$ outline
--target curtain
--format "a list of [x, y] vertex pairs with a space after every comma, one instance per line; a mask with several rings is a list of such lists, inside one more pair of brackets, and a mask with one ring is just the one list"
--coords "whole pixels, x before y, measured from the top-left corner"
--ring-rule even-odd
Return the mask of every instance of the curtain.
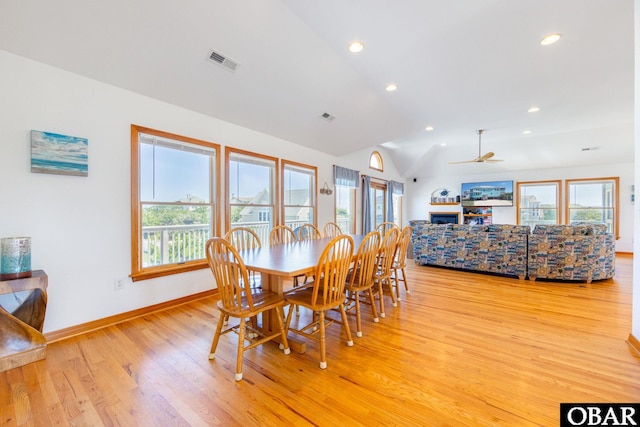
[[386, 187], [386, 220], [384, 221], [390, 222], [394, 222], [393, 201], [394, 185], [394, 181], [388, 181]]
[[348, 187], [355, 188], [359, 187], [359, 171], [353, 170], [338, 166], [334, 165], [333, 167], [334, 177], [334, 185], [338, 185]]
[[362, 181], [363, 179], [362, 198], [362, 220], [363, 234], [366, 234], [372, 231], [371, 210], [370, 199], [370, 177], [363, 174]]

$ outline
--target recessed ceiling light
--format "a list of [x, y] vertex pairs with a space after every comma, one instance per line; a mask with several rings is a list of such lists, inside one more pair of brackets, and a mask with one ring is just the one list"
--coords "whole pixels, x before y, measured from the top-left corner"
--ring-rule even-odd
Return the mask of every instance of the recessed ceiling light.
[[431, 131], [434, 130], [434, 127], [432, 126], [428, 126], [424, 129], [427, 131]]
[[447, 143], [441, 143], [440, 146], [443, 147], [447, 146]]
[[362, 42], [358, 41], [354, 41], [350, 43], [348, 47], [349, 51], [353, 53], [358, 53], [362, 52], [364, 48], [364, 44]]
[[531, 130], [526, 130], [521, 133], [524, 135], [526, 135], [531, 134]]
[[398, 88], [397, 84], [393, 83], [389, 83], [386, 87], [386, 91], [392, 92], [397, 90]]
[[544, 37], [540, 42], [540, 44], [544, 46], [552, 44], [556, 42], [560, 39], [562, 35], [558, 33], [553, 33], [555, 34], [550, 34]]
[[533, 106], [534, 107], [530, 107], [528, 110], [529, 113], [536, 112], [537, 112], [541, 109], [539, 107]]

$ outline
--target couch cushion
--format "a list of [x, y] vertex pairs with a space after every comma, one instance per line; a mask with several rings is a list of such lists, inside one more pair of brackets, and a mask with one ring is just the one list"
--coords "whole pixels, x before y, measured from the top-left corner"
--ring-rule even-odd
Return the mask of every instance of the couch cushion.
[[590, 225], [574, 225], [542, 224], [537, 224], [534, 229], [533, 234], [561, 235], [593, 235], [593, 227]]
[[519, 225], [509, 224], [492, 224], [488, 226], [488, 230], [486, 231], [493, 232], [497, 232], [517, 234], [530, 234], [530, 226]]

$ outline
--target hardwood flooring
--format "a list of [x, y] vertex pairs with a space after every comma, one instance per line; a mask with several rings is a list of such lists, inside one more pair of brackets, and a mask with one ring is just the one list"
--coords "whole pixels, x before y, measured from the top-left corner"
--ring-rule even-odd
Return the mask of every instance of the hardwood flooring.
[[236, 335], [222, 337], [215, 361], [207, 358], [218, 314], [212, 296], [48, 345], [47, 359], [0, 373], [0, 424], [4, 426], [38, 426], [61, 425], [86, 426], [206, 426], [335, 425], [460, 426], [558, 426], [560, 402], [640, 402], [640, 358], [625, 342], [631, 330], [632, 257], [619, 255], [615, 279], [590, 284], [529, 281], [413, 265], [409, 259], [407, 273], [411, 294], [404, 294], [397, 308], [387, 302], [387, 317], [373, 324], [368, 307], [363, 310], [363, 338], [355, 338], [355, 346], [347, 347], [338, 324], [327, 329], [328, 369], [318, 368], [318, 342], [307, 341], [307, 353], [284, 355], [273, 342], [244, 353], [244, 381], [234, 382]]

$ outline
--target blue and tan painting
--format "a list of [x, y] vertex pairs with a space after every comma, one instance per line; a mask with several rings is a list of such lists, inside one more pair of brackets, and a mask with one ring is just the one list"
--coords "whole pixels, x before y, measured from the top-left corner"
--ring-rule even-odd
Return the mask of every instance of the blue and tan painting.
[[88, 176], [88, 139], [40, 131], [31, 130], [31, 172], [67, 175], [84, 176]]

